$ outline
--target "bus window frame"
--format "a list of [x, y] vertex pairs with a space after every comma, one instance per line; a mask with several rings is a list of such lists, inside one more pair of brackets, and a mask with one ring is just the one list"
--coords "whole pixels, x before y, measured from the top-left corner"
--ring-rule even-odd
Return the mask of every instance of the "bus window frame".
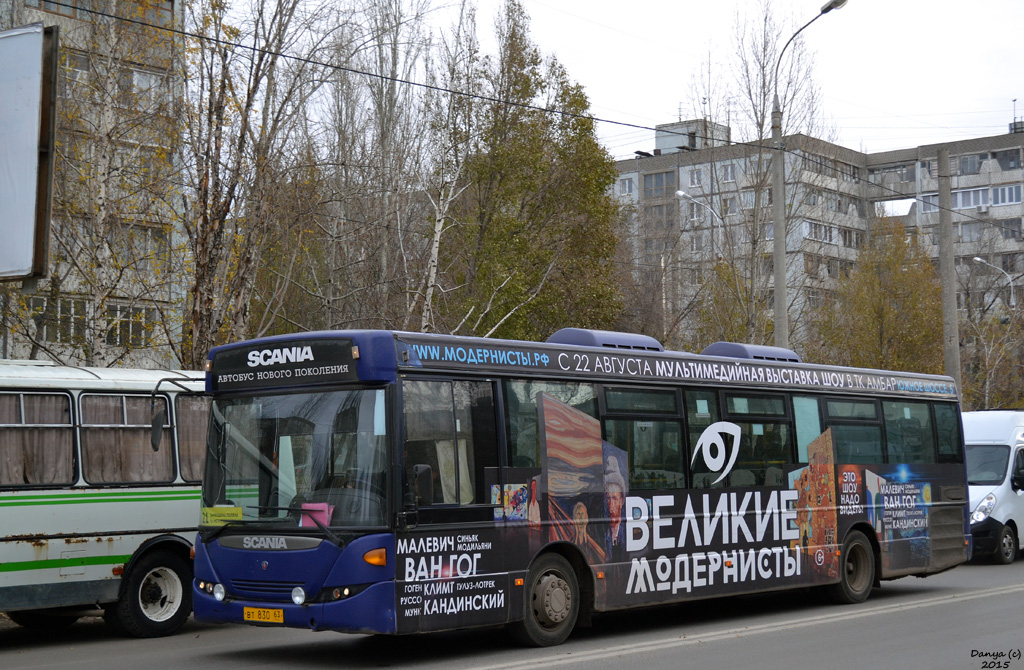
[[[71, 442], [70, 446], [71, 454], [70, 482], [42, 483], [31, 483], [9, 484], [0, 483], [0, 490], [64, 489], [68, 489], [85, 483], [79, 456], [79, 434], [77, 429], [79, 422], [76, 413], [78, 411], [76, 395], [69, 391], [60, 389], [42, 390], [29, 390], [14, 388], [1, 388], [0, 394], [17, 396], [20, 424], [3, 424], [0, 429], [13, 428], [65, 428], [70, 432]], [[62, 396], [67, 400], [68, 424], [25, 424], [24, 396], [28, 395]]]
[[[597, 394], [597, 419], [600, 423], [602, 440], [627, 453], [627, 472], [630, 490], [661, 490], [665, 487], [637, 487], [634, 473], [643, 471], [638, 469], [632, 452], [608, 439], [608, 421], [646, 421], [677, 424], [680, 443], [678, 447], [678, 458], [681, 469], [675, 472], [683, 477], [683, 486], [668, 488], [672, 490], [683, 490], [692, 487], [692, 477], [688, 460], [689, 452], [687, 426], [683, 396], [683, 387], [679, 386], [664, 387], [647, 385], [609, 384], [595, 383]], [[607, 395], [609, 391], [627, 391], [631, 392], [652, 391], [664, 394], [669, 392], [673, 395], [674, 409], [672, 413], [645, 410], [607, 409]]]
[[[79, 435], [78, 446], [82, 456], [80, 477], [84, 483], [93, 487], [118, 487], [129, 486], [133, 487], [164, 486], [170, 485], [180, 480], [180, 473], [178, 467], [178, 446], [175, 425], [172, 421], [171, 411], [172, 399], [171, 395], [161, 392], [150, 394], [122, 391], [106, 391], [89, 389], [78, 392], [75, 405], [78, 412], [77, 431]], [[114, 481], [97, 481], [89, 479], [86, 472], [85, 441], [83, 433], [91, 429], [137, 429], [142, 431], [145, 437], [143, 452], [147, 454], [154, 453], [150, 446], [151, 422], [140, 424], [129, 424], [127, 402], [128, 397], [141, 399], [147, 403], [159, 397], [163, 402], [164, 418], [163, 431], [168, 432], [174, 448], [169, 452], [171, 473], [169, 479], [124, 480]], [[88, 397], [121, 397], [121, 411], [124, 424], [86, 423], [83, 402]]]
[[[480, 501], [465, 504], [457, 501], [450, 503], [442, 502], [420, 503], [415, 493], [416, 477], [410, 478], [406, 460], [406, 415], [405, 386], [406, 382], [444, 382], [452, 388], [451, 407], [453, 421], [457, 420], [454, 391], [454, 383], [459, 382], [485, 383], [490, 386], [493, 409], [495, 464], [498, 489], [504, 491], [505, 479], [505, 442], [503, 409], [501, 405], [502, 377], [477, 377], [470, 375], [400, 375], [395, 387], [395, 416], [397, 428], [393, 442], [395, 446], [394, 461], [402, 473], [398, 485], [400, 491], [395, 500], [394, 508], [403, 510], [405, 514], [414, 513], [418, 516], [417, 523], [426, 524], [461, 523], [475, 521], [494, 522], [494, 510], [503, 508], [503, 504]], [[480, 482], [481, 489], [486, 486], [486, 482]], [[457, 425], [455, 436], [457, 445], [458, 431]]]

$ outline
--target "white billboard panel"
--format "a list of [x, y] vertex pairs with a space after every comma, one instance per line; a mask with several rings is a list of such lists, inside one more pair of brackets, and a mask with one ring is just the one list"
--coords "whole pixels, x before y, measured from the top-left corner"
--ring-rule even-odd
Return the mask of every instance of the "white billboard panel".
[[49, 136], [49, 130], [43, 127], [44, 122], [49, 121], [48, 96], [43, 85], [45, 75], [48, 79], [52, 74], [44, 71], [44, 28], [40, 23], [0, 32], [0, 280], [45, 274], [46, 257], [40, 259], [40, 249], [45, 249], [46, 239], [39, 239], [48, 233], [49, 205], [40, 202], [40, 197], [48, 199], [49, 187], [47, 170], [41, 168], [50, 161], [46, 147], [41, 145]]

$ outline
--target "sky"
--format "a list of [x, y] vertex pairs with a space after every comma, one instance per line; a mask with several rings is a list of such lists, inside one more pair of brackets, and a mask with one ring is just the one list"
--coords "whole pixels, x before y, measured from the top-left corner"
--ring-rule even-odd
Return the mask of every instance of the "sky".
[[[838, 143], [854, 150], [874, 152], [1005, 133], [1015, 116], [1024, 119], [1024, 0], [849, 0], [845, 6], [820, 17], [799, 35], [814, 62], [814, 77], [823, 94], [823, 117], [835, 129]], [[600, 119], [646, 127], [694, 118], [690, 82], [695, 71], [710, 51], [716, 61], [724, 62], [732, 47], [736, 12], [757, 15], [758, 0], [520, 0], [529, 15], [533, 41], [545, 55], [555, 55], [590, 97], [592, 114]], [[654, 149], [654, 131], [601, 122], [597, 135], [615, 159], [632, 157], [634, 151]], [[824, 0], [772, 0], [775, 11], [790, 34], [819, 13]], [[478, 30], [484, 50], [493, 52], [493, 16], [500, 0], [478, 0]]]

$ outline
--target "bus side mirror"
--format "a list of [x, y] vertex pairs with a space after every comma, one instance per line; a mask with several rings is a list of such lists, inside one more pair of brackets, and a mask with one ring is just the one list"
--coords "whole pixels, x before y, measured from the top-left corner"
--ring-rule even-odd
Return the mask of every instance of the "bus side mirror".
[[428, 506], [432, 504], [434, 496], [433, 491], [433, 482], [432, 469], [429, 465], [421, 464], [416, 464], [413, 468], [415, 483], [416, 498], [418, 505]]
[[155, 413], [152, 420], [151, 433], [151, 444], [154, 452], [158, 451], [162, 439], [163, 427], [166, 421], [166, 411], [162, 409]]

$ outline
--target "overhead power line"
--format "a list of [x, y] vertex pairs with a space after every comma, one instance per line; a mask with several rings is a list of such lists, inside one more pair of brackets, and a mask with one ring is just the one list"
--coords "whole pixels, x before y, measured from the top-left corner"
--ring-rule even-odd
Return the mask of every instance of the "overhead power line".
[[[426, 83], [366, 71], [351, 67], [328, 63], [241, 43], [170, 27], [158, 25], [136, 18], [121, 16], [56, 0], [46, 0], [46, 4], [63, 7], [99, 16], [222, 46], [268, 55], [348, 73], [461, 97], [551, 114], [642, 131], [674, 134], [685, 138], [688, 134], [663, 128], [659, 129], [648, 126], [546, 107], [518, 101], [512, 101], [477, 93], [472, 93]], [[955, 209], [947, 210], [967, 219], [1011, 231], [1009, 226], [993, 221], [976, 217]], [[881, 190], [899, 196], [901, 200], [913, 200], [925, 205], [924, 200], [915, 196], [908, 196], [902, 192], [879, 184], [873, 184]], [[824, 161], [813, 155], [799, 153], [784, 147], [782, 152], [826, 166]], [[744, 146], [754, 148], [766, 148], [767, 137], [764, 141], [741, 142], [729, 140], [727, 146]], [[853, 177], [854, 181], [870, 183], [862, 177]], [[939, 212], [943, 209], [935, 203], [931, 203]], [[699, 137], [705, 140], [717, 138]]]

